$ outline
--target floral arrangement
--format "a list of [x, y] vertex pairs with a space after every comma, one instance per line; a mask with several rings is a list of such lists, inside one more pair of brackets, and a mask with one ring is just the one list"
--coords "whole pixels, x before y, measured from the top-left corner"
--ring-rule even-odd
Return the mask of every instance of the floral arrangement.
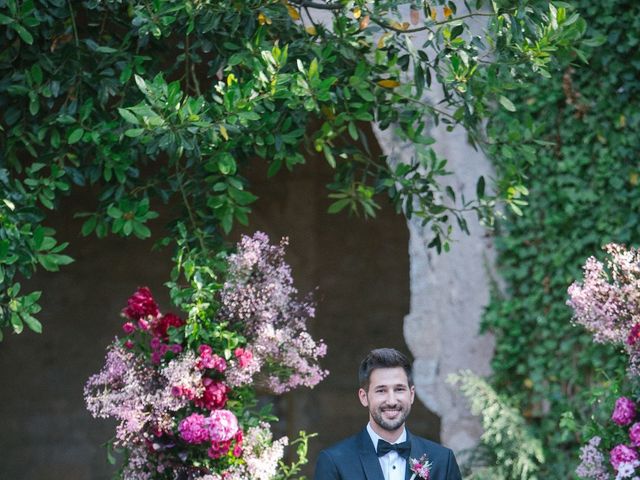
[[268, 422], [274, 418], [255, 410], [256, 389], [279, 394], [300, 386], [313, 387], [328, 374], [317, 363], [326, 351], [325, 343], [314, 341], [307, 331], [307, 321], [315, 315], [312, 303], [297, 299], [290, 268], [283, 259], [286, 240], [272, 246], [265, 234], [257, 233], [252, 237], [242, 237], [234, 254], [223, 257], [215, 277], [221, 280], [202, 288], [202, 277], [189, 271], [194, 288], [178, 291], [177, 299], [186, 292], [192, 296], [190, 314], [186, 320], [172, 313], [162, 314], [149, 289], [144, 286], [135, 292], [122, 312], [124, 319], [122, 340], [117, 338], [108, 348], [104, 368], [89, 379], [85, 387], [86, 406], [94, 417], [115, 418], [117, 422], [114, 444], [125, 451], [125, 461], [118, 477], [127, 480], [160, 479], [210, 480], [280, 479], [295, 471], [281, 462], [287, 437], [274, 441]]
[[409, 461], [411, 474], [410, 480], [415, 480], [416, 478], [424, 480], [430, 480], [430, 471], [432, 464], [428, 460], [426, 453], [419, 459], [410, 458]]
[[640, 424], [637, 388], [640, 371], [640, 252], [636, 249], [627, 249], [617, 244], [610, 244], [604, 247], [607, 257], [604, 263], [592, 257], [585, 263], [583, 283], [573, 283], [568, 291], [570, 297], [567, 303], [574, 309], [573, 319], [592, 333], [596, 342], [623, 346], [628, 358], [627, 379], [623, 382], [630, 395], [617, 395], [608, 424], [590, 426], [597, 433], [581, 448], [580, 463], [576, 470], [578, 477], [597, 480], [620, 479], [640, 479]]
[[609, 343], [623, 346], [629, 356], [629, 364], [630, 374], [636, 377], [640, 375], [640, 255], [637, 249], [628, 249], [616, 244], [608, 244], [603, 248], [608, 255], [604, 263], [591, 256], [583, 268], [584, 276], [582, 284], [575, 282], [568, 289], [569, 299], [567, 303], [574, 311], [573, 319], [593, 334], [595, 343]]

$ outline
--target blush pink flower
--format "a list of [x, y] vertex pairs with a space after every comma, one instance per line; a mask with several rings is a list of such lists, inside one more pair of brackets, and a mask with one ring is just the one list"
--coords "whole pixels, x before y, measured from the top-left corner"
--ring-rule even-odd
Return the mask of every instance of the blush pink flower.
[[634, 419], [636, 415], [636, 410], [634, 402], [630, 399], [624, 396], [617, 399], [615, 405], [611, 418], [616, 424], [622, 426], [630, 424]]
[[251, 364], [252, 358], [253, 360], [253, 355], [251, 351], [247, 349], [244, 349], [239, 347], [235, 349], [234, 354], [238, 361], [239, 367], [244, 368]]
[[205, 424], [209, 434], [209, 439], [213, 442], [225, 442], [232, 439], [235, 436], [239, 429], [237, 419], [233, 413], [227, 410], [214, 410], [206, 420]]
[[615, 470], [618, 470], [620, 464], [625, 463], [629, 463], [634, 462], [639, 460], [638, 453], [633, 449], [628, 446], [623, 444], [619, 444], [613, 448], [610, 452], [610, 461]]
[[137, 320], [149, 316], [156, 316], [160, 313], [158, 307], [152, 296], [151, 292], [148, 287], [141, 287], [127, 300], [127, 307], [123, 310], [123, 314], [127, 317], [133, 320]]

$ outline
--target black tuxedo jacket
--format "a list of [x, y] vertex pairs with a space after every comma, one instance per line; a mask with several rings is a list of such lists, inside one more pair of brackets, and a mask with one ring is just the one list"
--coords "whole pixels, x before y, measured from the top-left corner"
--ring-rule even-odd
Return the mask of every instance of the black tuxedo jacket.
[[[316, 464], [314, 480], [384, 480], [383, 473], [372, 441], [366, 428], [359, 433], [325, 450], [321, 451]], [[411, 451], [410, 458], [419, 459], [424, 453], [432, 464], [430, 471], [430, 480], [461, 480], [461, 475], [455, 458], [451, 450], [431, 441], [410, 434], [407, 429], [407, 438], [411, 443]], [[408, 460], [404, 479], [409, 480], [412, 474]]]

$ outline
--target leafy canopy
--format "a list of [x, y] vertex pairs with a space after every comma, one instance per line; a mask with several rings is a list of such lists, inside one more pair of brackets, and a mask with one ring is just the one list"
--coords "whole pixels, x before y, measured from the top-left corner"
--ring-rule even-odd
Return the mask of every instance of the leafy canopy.
[[[464, 211], [487, 212], [499, 198], [518, 209], [518, 176], [511, 172], [499, 180], [497, 197], [486, 195], [484, 178], [478, 182], [479, 200], [458, 199], [450, 187], [441, 194], [440, 178], [447, 173], [445, 160], [435, 155], [428, 129], [432, 124], [463, 125], [476, 145], [486, 142], [482, 121], [495, 107], [516, 110], [508, 92], [522, 78], [533, 71], [546, 76], [558, 58], [575, 52], [572, 45], [585, 29], [583, 20], [563, 6], [542, 1], [492, 2], [478, 1], [458, 7], [454, 2], [350, 1], [323, 2], [299, 0], [131, 1], [0, 0], [0, 224], [0, 326], [20, 333], [24, 324], [37, 332], [42, 328], [36, 317], [40, 292], [23, 293], [18, 280], [41, 267], [52, 272], [73, 261], [46, 222], [47, 214], [72, 190], [89, 186], [96, 192], [96, 204], [74, 213], [84, 218], [81, 234], [103, 237], [110, 233], [128, 237], [151, 238], [149, 221], [157, 217], [157, 205], [162, 202], [182, 206], [158, 243], [178, 245], [177, 266], [206, 264], [207, 252], [217, 249], [236, 221], [246, 225], [255, 196], [242, 172], [250, 162], [266, 163], [270, 177], [304, 162], [313, 153], [320, 153], [336, 174], [330, 188], [331, 212], [346, 210], [374, 217], [380, 196], [387, 196], [398, 211], [419, 218], [433, 233], [432, 247], [447, 249], [453, 223], [466, 230]], [[371, 121], [415, 145], [415, 154], [409, 162], [393, 164], [371, 152], [362, 126]], [[436, 105], [423, 97], [436, 87], [441, 98]], [[470, 26], [486, 21], [486, 32], [475, 35]]]

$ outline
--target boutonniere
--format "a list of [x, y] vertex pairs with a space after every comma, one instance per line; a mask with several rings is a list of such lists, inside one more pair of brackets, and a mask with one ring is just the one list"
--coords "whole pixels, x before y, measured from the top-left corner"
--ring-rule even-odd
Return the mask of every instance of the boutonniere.
[[410, 480], [415, 480], [416, 478], [424, 480], [430, 480], [430, 470], [432, 463], [428, 461], [427, 455], [425, 454], [417, 460], [413, 458], [409, 458], [410, 465], [410, 469], [413, 473]]

